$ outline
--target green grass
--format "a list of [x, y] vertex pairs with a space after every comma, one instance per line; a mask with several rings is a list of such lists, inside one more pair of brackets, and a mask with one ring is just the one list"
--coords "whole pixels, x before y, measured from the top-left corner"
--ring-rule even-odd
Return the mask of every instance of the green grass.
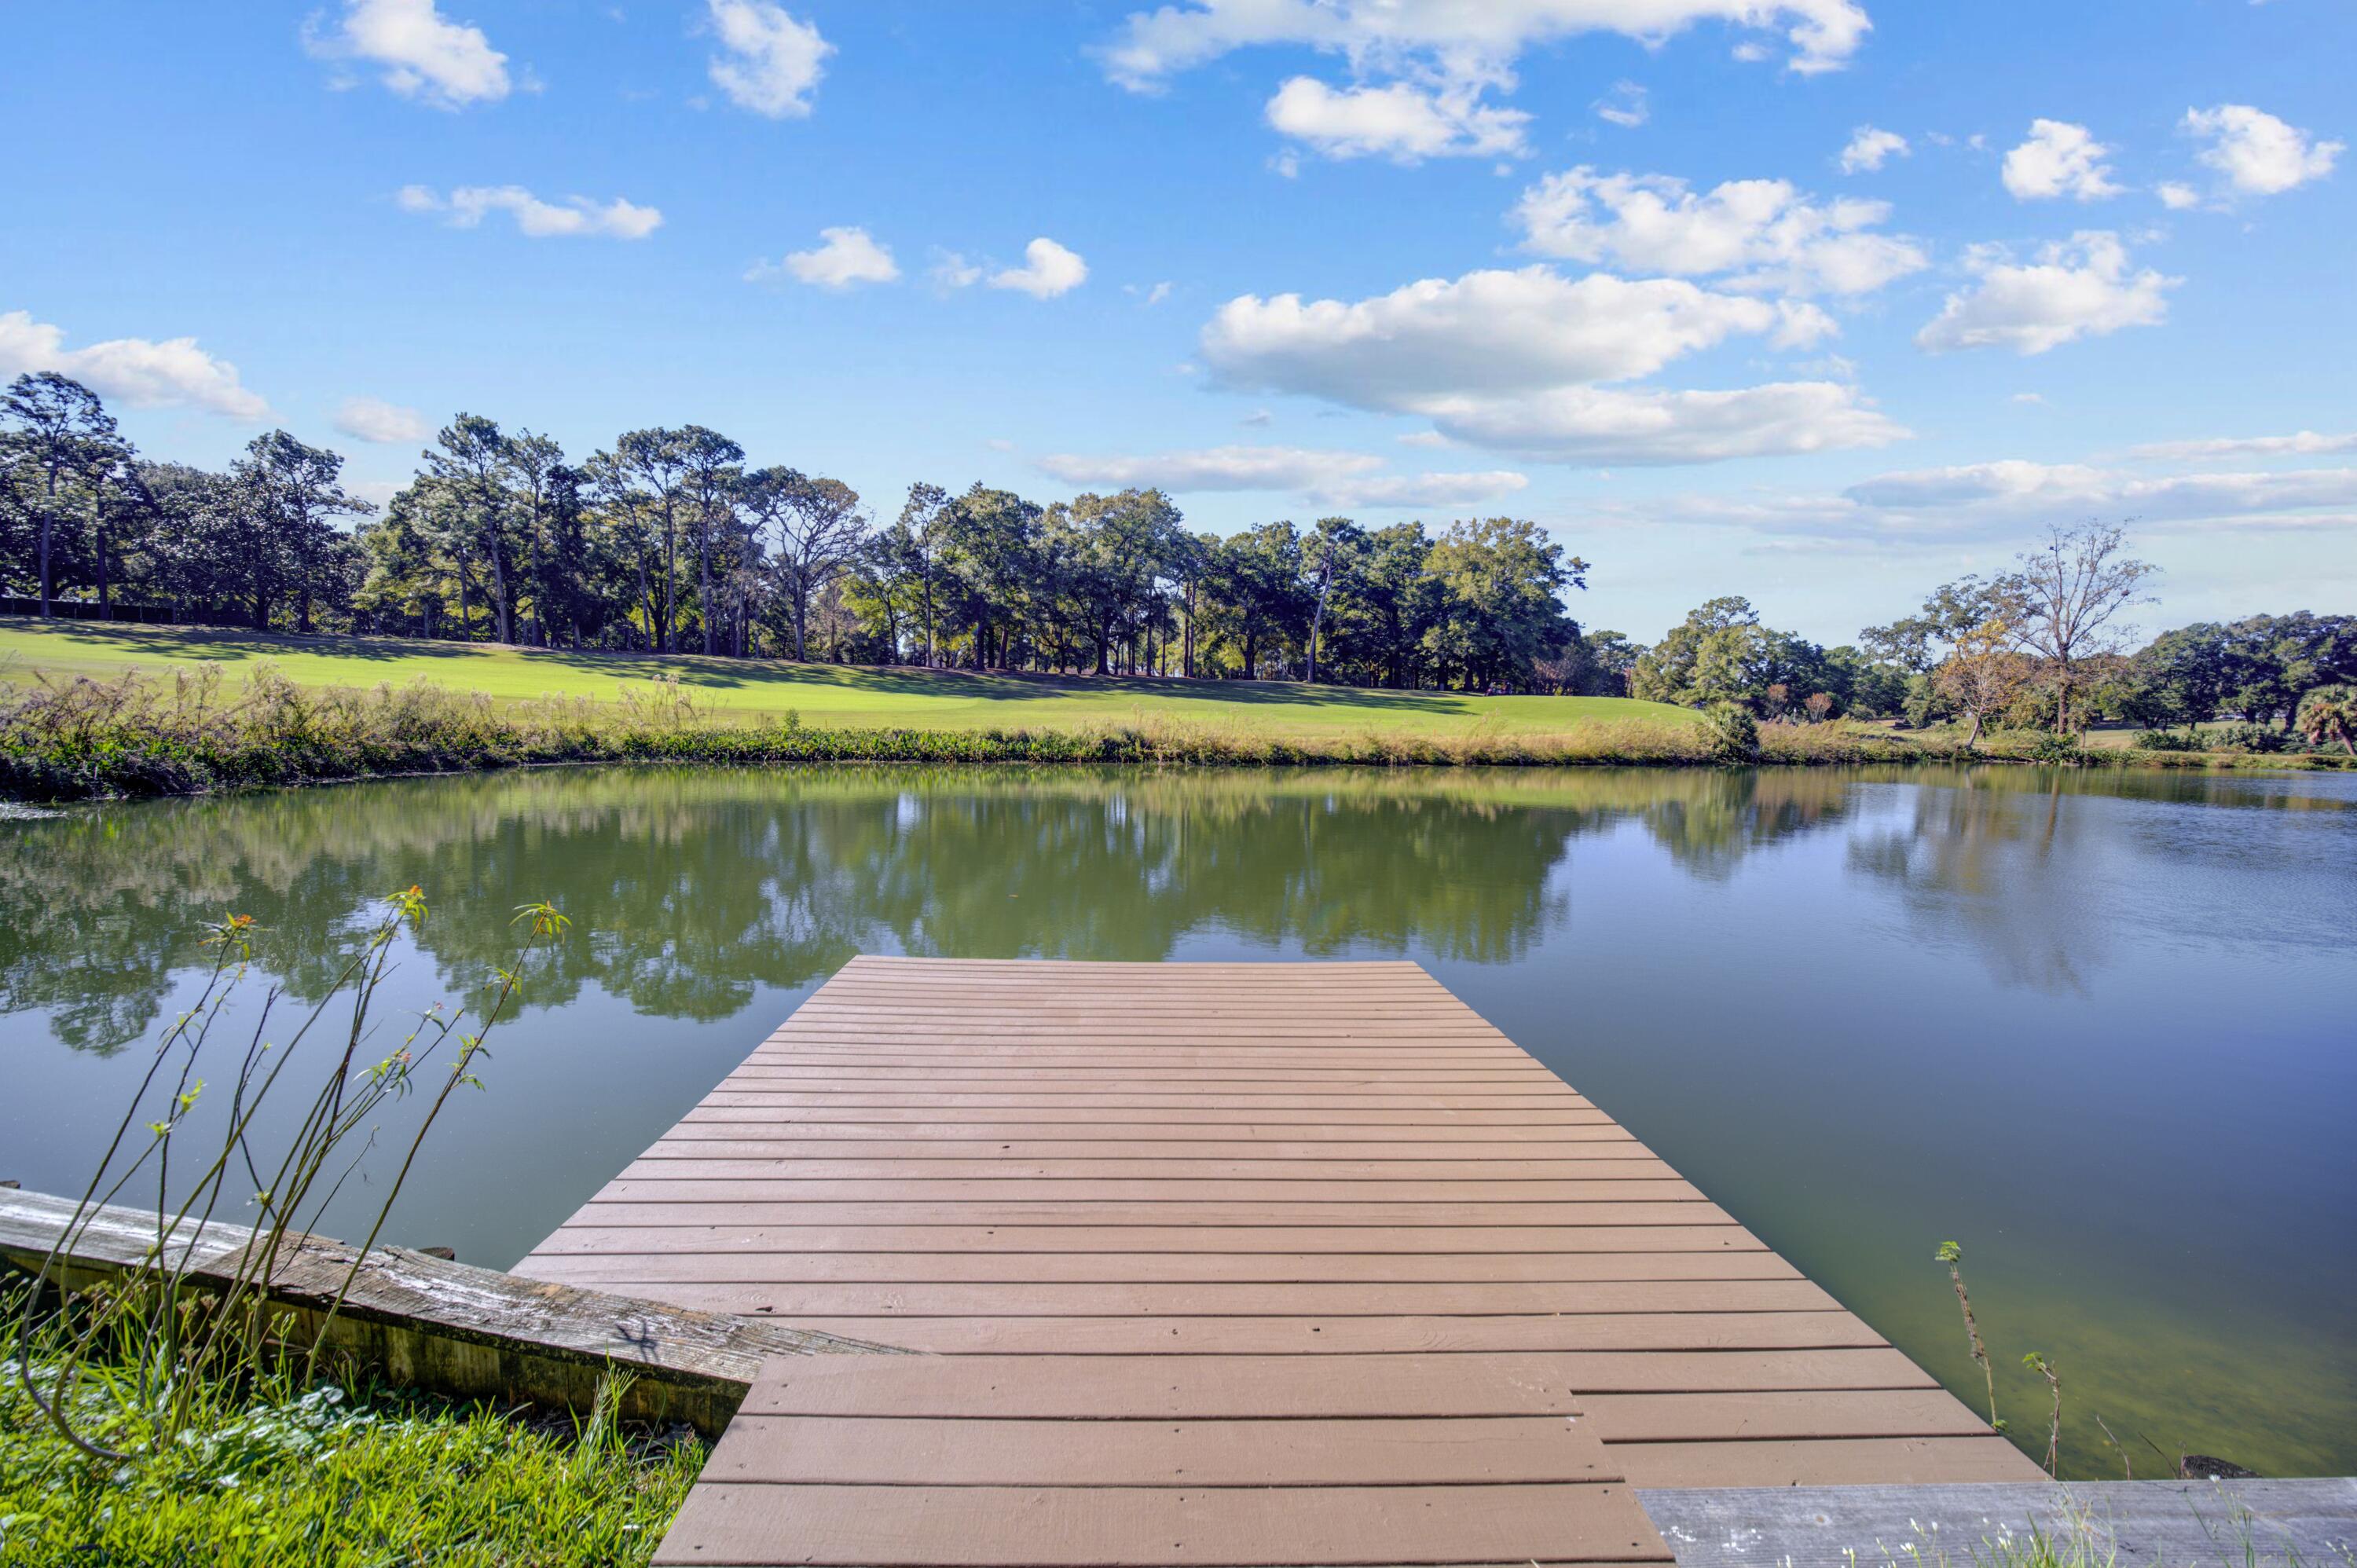
[[[567, 1568], [645, 1563], [701, 1467], [705, 1450], [691, 1435], [667, 1442], [629, 1438], [601, 1418], [529, 1424], [490, 1409], [393, 1393], [356, 1402], [327, 1383], [296, 1396], [285, 1387], [204, 1389], [202, 1419], [159, 1454], [135, 1453], [122, 1465], [93, 1460], [62, 1441], [23, 1392], [13, 1362], [0, 1362], [0, 1566], [88, 1563], [117, 1568], [274, 1568], [295, 1563], [324, 1568]], [[97, 1366], [71, 1401], [84, 1431], [120, 1443], [138, 1434], [120, 1414], [124, 1369]]]
[[1268, 682], [988, 674], [679, 656], [591, 654], [414, 639], [281, 636], [208, 628], [134, 627], [0, 618], [0, 680], [26, 681], [33, 671], [108, 680], [134, 668], [153, 675], [214, 660], [234, 679], [266, 660], [302, 687], [404, 685], [420, 679], [511, 703], [550, 697], [616, 700], [625, 688], [671, 675], [712, 715], [770, 721], [793, 711], [809, 725], [828, 729], [1071, 730], [1154, 721], [1248, 729], [1272, 738], [1315, 740], [1371, 730], [1405, 737], [1448, 737], [1480, 729], [1491, 735], [1553, 735], [1598, 719], [1691, 725], [1697, 715], [1684, 708], [1617, 698], [1483, 695]]

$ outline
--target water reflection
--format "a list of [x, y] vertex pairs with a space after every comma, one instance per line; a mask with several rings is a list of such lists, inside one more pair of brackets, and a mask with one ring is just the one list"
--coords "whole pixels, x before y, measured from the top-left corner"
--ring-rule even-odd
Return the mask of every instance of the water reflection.
[[[1407, 956], [1419, 961], [1953, 1387], [1975, 1387], [1931, 1243], [1964, 1240], [1991, 1343], [2055, 1354], [2076, 1391], [2065, 1447], [2092, 1469], [2104, 1453], [2084, 1412], [2279, 1472], [2346, 1473], [2357, 1459], [2357, 1164], [2347, 1154], [2357, 1069], [2341, 1021], [2357, 973], [2357, 778], [2035, 772], [845, 770], [555, 770], [84, 810], [0, 826], [0, 1177], [77, 1191], [162, 1018], [188, 1004], [200, 921], [234, 909], [267, 926], [257, 961], [297, 1003], [318, 996], [372, 897], [415, 881], [436, 909], [398, 975], [402, 1007], [479, 983], [511, 950], [505, 915], [525, 898], [551, 898], [576, 920], [494, 1047], [487, 1092], [455, 1109], [405, 1194], [392, 1235], [495, 1264], [518, 1257], [694, 1102], [817, 982], [857, 951], [1114, 959]], [[377, 1170], [364, 1164], [348, 1198], [366, 1212]]]
[[[1929, 939], [1969, 940], [2007, 983], [2074, 991], [2104, 958], [2103, 922], [2086, 918], [2083, 895], [2101, 886], [2106, 838], [2076, 831], [2084, 782], [2018, 769], [1935, 777], [1834, 772], [1308, 772], [1296, 774], [1028, 771], [559, 770], [89, 810], [5, 826], [10, 850], [0, 867], [0, 1012], [45, 1011], [56, 1037], [77, 1048], [111, 1052], [152, 1028], [202, 919], [231, 910], [257, 914], [271, 929], [263, 961], [298, 1000], [318, 995], [370, 898], [411, 881], [471, 918], [436, 918], [420, 942], [448, 981], [474, 980], [502, 956], [505, 931], [479, 913], [544, 897], [574, 914], [582, 932], [535, 981], [533, 1006], [564, 1006], [589, 982], [648, 1014], [702, 1021], [733, 1016], [761, 985], [799, 987], [863, 950], [1072, 958], [1167, 959], [1190, 932], [1219, 930], [1318, 956], [1372, 949], [1488, 964], [1516, 962], [1566, 908], [1554, 875], [1576, 840], [1634, 823], [1686, 875], [1725, 882], [1761, 850], [1847, 823], [1876, 783], [1907, 781], [1911, 814], [1851, 834], [1848, 865], [1898, 888]], [[2255, 784], [2141, 775], [2102, 795], [2345, 814], [2349, 803]]]

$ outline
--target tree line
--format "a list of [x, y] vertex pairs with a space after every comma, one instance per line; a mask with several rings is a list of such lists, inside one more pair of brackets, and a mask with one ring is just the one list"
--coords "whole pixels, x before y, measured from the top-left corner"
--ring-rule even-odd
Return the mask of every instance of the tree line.
[[439, 432], [412, 480], [379, 510], [343, 487], [341, 456], [276, 430], [256, 438], [224, 474], [140, 458], [95, 395], [66, 377], [21, 376], [0, 397], [0, 590], [37, 599], [46, 615], [60, 596], [167, 605], [182, 618], [232, 618], [260, 629], [332, 630], [558, 647], [996, 670], [1296, 679], [1381, 686], [1534, 690], [1593, 675], [1581, 630], [1563, 601], [1588, 570], [1531, 521], [1509, 518], [1368, 527], [1343, 517], [1268, 522], [1225, 538], [1189, 530], [1166, 494], [1136, 489], [1046, 504], [977, 484], [961, 493], [920, 482], [881, 523], [848, 484], [782, 465], [756, 465], [737, 442], [701, 425], [634, 430], [576, 461], [553, 438], [464, 413]]
[[1507, 518], [1368, 527], [1344, 517], [1266, 522], [1223, 538], [1189, 530], [1167, 495], [1136, 489], [1046, 504], [977, 484], [960, 493], [918, 482], [884, 522], [841, 480], [750, 460], [740, 444], [702, 425], [632, 430], [576, 461], [554, 438], [464, 413], [437, 433], [411, 481], [379, 510], [343, 487], [341, 456], [276, 429], [256, 437], [224, 473], [141, 457], [95, 394], [65, 376], [21, 375], [0, 396], [0, 593], [33, 599], [46, 615], [60, 597], [160, 606], [176, 619], [554, 647], [985, 670], [1288, 679], [1366, 686], [1625, 695], [1696, 707], [1733, 704], [1770, 722], [1859, 717], [2073, 730], [2104, 717], [2158, 727], [2233, 714], [2288, 729], [2306, 693], [2357, 679], [2357, 618], [2304, 613], [2178, 628], [2132, 653], [2126, 621], [2158, 569], [2132, 556], [2118, 528], [2058, 528], [2007, 572], [1941, 584], [1915, 612], [1832, 649], [1766, 625], [1745, 597], [1711, 598], [1652, 646], [1577, 624], [1564, 602], [1590, 569], [1528, 521]]
[[2130, 555], [2123, 530], [2093, 523], [2052, 529], [2007, 573], [1966, 575], [1933, 588], [1916, 613], [1862, 629], [1857, 643], [1828, 648], [1763, 625], [1749, 600], [1730, 596], [1705, 602], [1652, 648], [1615, 647], [1631, 696], [1700, 707], [1732, 704], [1770, 721], [1804, 722], [1839, 716], [1895, 718], [1914, 728], [1951, 720], [1969, 725], [1968, 740], [1988, 727], [2042, 728], [2066, 735], [2107, 719], [2155, 729], [2208, 722], [2228, 714], [2288, 736], [2306, 699], [2357, 682], [2357, 616], [2298, 613], [2179, 628], [2136, 648], [2125, 615], [2151, 599], [2146, 589], [2158, 568]]

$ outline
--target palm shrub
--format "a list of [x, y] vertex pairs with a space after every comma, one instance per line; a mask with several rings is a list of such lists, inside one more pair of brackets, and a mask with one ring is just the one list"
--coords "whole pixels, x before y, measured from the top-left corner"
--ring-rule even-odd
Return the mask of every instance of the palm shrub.
[[2275, 730], [2266, 724], [2244, 722], [2229, 726], [2216, 735], [2213, 740], [2213, 749], [2250, 753], [2272, 753], [2289, 749], [2289, 736]]
[[2295, 727], [2310, 745], [2320, 749], [2336, 742], [2351, 756], [2357, 756], [2357, 688], [2343, 683], [2312, 689], [2301, 700], [2295, 715]]

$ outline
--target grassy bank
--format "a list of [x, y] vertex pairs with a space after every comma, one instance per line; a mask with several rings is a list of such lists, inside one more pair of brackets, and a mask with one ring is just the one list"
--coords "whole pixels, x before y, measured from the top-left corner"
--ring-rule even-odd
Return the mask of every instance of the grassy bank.
[[0, 618], [0, 679], [26, 680], [33, 672], [111, 682], [134, 669], [162, 677], [217, 663], [232, 690], [266, 665], [285, 681], [305, 688], [405, 686], [421, 681], [510, 705], [586, 699], [607, 703], [661, 680], [693, 696], [699, 710], [716, 718], [774, 725], [791, 711], [813, 729], [943, 732], [1092, 730], [1160, 724], [1254, 730], [1275, 739], [1317, 742], [1371, 729], [1406, 738], [1449, 737], [1474, 730], [1546, 736], [1594, 721], [1691, 724], [1688, 709], [1614, 698], [1522, 696], [1338, 687], [1288, 682], [1134, 678], [1082, 678], [806, 664], [768, 660], [588, 653], [428, 640], [270, 635], [213, 628], [120, 626]]
[[[243, 639], [250, 650], [317, 640], [308, 681], [269, 660], [162, 660], [154, 671], [115, 658], [199, 634], [143, 628], [63, 634], [19, 621], [5, 631], [42, 650], [113, 649], [81, 674], [50, 661], [0, 663], [0, 797], [40, 800], [180, 794], [536, 764], [633, 762], [746, 764], [847, 762], [1459, 765], [1857, 765], [1969, 760], [2058, 761], [2213, 768], [2343, 766], [2341, 757], [2132, 751], [2052, 754], [2036, 735], [1987, 736], [1969, 753], [1957, 731], [1901, 732], [1879, 724], [1770, 725], [1733, 734], [1692, 711], [1617, 699], [1499, 698], [1232, 682], [1075, 681], [683, 660], [645, 662], [645, 679], [617, 682], [607, 700], [581, 693], [517, 695], [514, 670], [561, 671], [572, 656], [456, 646], [459, 672], [509, 668], [509, 691], [466, 690], [424, 676], [347, 685], [325, 682], [324, 669], [377, 671], [357, 649], [396, 648], [382, 674], [411, 671], [414, 646], [324, 639]], [[752, 684], [771, 699], [791, 690], [831, 693], [810, 723], [800, 709], [752, 706]], [[1032, 689], [1019, 700], [973, 696], [977, 685]], [[936, 715], [927, 722], [849, 723], [876, 713]]]
[[[701, 1466], [705, 1451], [692, 1435], [630, 1434], [604, 1419], [533, 1421], [491, 1409], [391, 1393], [355, 1398], [327, 1382], [299, 1391], [285, 1380], [209, 1381], [191, 1393], [203, 1408], [188, 1436], [132, 1464], [97, 1460], [66, 1443], [23, 1390], [15, 1363], [0, 1364], [0, 1565], [72, 1563], [271, 1568], [283, 1564], [589, 1565], [645, 1563]], [[84, 1362], [71, 1399], [79, 1429], [103, 1438], [116, 1434], [131, 1365]], [[36, 1386], [52, 1386], [37, 1360]]]
[[[1253, 725], [1140, 715], [1132, 722], [1028, 728], [811, 727], [791, 712], [776, 718], [712, 711], [689, 688], [663, 682], [629, 690], [615, 703], [552, 698], [505, 702], [424, 682], [370, 689], [303, 687], [264, 665], [233, 683], [215, 666], [160, 678], [0, 684], [0, 796], [33, 801], [182, 794], [535, 764], [634, 762], [750, 764], [845, 762], [1459, 765], [1855, 765], [1967, 760], [2041, 760], [2040, 736], [1996, 736], [1967, 754], [1954, 734], [1906, 735], [1875, 725], [1766, 725], [1735, 749], [1707, 723], [1595, 719], [1547, 733], [1482, 722], [1444, 734], [1374, 725], [1309, 736]], [[2109, 752], [2085, 760], [2181, 767], [2338, 766], [2339, 758]]]
[[52, 681], [0, 691], [0, 793], [31, 800], [166, 794], [541, 763], [798, 763], [845, 761], [1271, 764], [1336, 761], [1383, 764], [1631, 762], [1670, 764], [1709, 762], [1709, 738], [1693, 723], [1589, 721], [1555, 733], [1520, 731], [1484, 722], [1443, 735], [1373, 725], [1309, 736], [1263, 725], [1139, 714], [1134, 721], [1014, 728], [811, 727], [791, 711], [776, 718], [711, 710], [687, 687], [664, 683], [626, 690], [618, 702], [550, 698], [509, 702], [425, 682], [366, 689], [303, 687], [264, 667], [234, 684], [212, 668], [164, 680]]
[[[370, 1568], [644, 1563], [700, 1469], [706, 1451], [692, 1431], [623, 1427], [624, 1372], [601, 1380], [587, 1410], [559, 1413], [337, 1381], [392, 1372], [401, 1359], [366, 1333], [339, 1340], [274, 1303], [264, 1280], [319, 1280], [339, 1256], [348, 1273], [322, 1319], [336, 1319], [446, 1102], [459, 1089], [480, 1090], [488, 1041], [569, 925], [548, 903], [526, 904], [506, 926], [489, 995], [409, 1011], [414, 1026], [388, 1040], [371, 1016], [386, 1008], [400, 941], [415, 940], [428, 915], [425, 892], [414, 884], [375, 902], [368, 924], [272, 933], [242, 914], [200, 922], [205, 976], [162, 1029], [112, 1133], [91, 1140], [94, 1170], [46, 1258], [19, 1283], [0, 1283], [0, 1564]], [[107, 1249], [83, 1249], [92, 1223], [145, 1222], [135, 1208], [97, 1219], [101, 1202], [150, 1189], [155, 1238], [227, 1211], [258, 1221], [234, 1262], [151, 1243], [127, 1267], [106, 1268]], [[272, 1012], [284, 993], [253, 967], [273, 942], [306, 951], [305, 937], [328, 944], [307, 1012]], [[293, 1256], [356, 1172], [373, 1203], [350, 1250]], [[259, 988], [258, 1012], [220, 1029], [240, 992]], [[209, 1077], [230, 1101], [226, 1116], [199, 1110]], [[296, 1100], [291, 1123], [264, 1107], [282, 1092]], [[389, 1136], [382, 1163], [362, 1165], [382, 1133]], [[282, 1151], [269, 1129], [292, 1125]]]

